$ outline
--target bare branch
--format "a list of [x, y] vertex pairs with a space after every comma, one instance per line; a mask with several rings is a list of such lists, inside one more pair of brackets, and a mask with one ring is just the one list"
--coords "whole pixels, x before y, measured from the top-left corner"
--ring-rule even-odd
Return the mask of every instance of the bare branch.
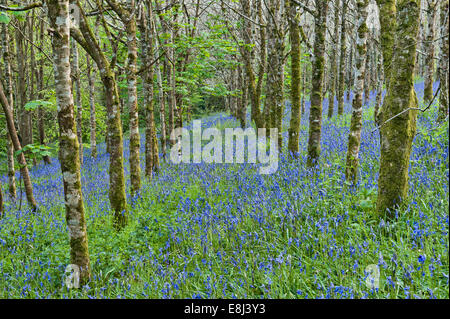
[[44, 3], [40, 2], [36, 2], [31, 4], [30, 4], [23, 7], [8, 7], [0, 4], [0, 10], [11, 11], [17, 12], [22, 11], [27, 11], [38, 7], [42, 7]]

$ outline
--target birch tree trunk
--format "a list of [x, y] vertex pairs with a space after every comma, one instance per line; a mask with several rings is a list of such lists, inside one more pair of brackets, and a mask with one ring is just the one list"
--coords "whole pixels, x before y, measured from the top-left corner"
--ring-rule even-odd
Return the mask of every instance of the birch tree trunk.
[[278, 146], [281, 150], [282, 144], [282, 132], [281, 128], [284, 102], [283, 86], [284, 82], [284, 51], [285, 47], [284, 42], [284, 37], [283, 24], [281, 23], [282, 9], [280, 0], [270, 0], [268, 9], [270, 18], [268, 26], [268, 64], [266, 94], [266, 105], [270, 106], [270, 124], [266, 122], [266, 129], [278, 127]]
[[244, 128], [246, 127], [247, 123], [246, 119], [247, 115], [247, 106], [248, 101], [247, 97], [248, 87], [245, 82], [245, 76], [243, 71], [241, 67], [239, 65], [238, 70], [238, 85], [241, 93], [240, 96], [238, 103], [239, 103], [238, 110], [238, 118], [240, 122], [241, 127]]
[[[46, 146], [45, 123], [44, 119], [46, 111], [41, 105], [38, 109], [38, 126], [39, 140], [40, 144]], [[39, 63], [39, 69], [37, 79], [37, 83], [38, 99], [44, 99], [44, 69], [45, 59], [41, 56]], [[40, 18], [39, 29], [40, 46], [44, 48], [44, 28], [45, 14]], [[51, 160], [50, 156], [46, 155], [42, 158], [46, 164], [51, 164]]]
[[77, 44], [73, 38], [71, 42], [72, 64], [72, 78], [74, 79], [75, 89], [76, 118], [76, 129], [79, 147], [80, 166], [83, 164], [83, 155], [82, 132], [82, 108], [81, 87], [80, 80], [79, 57]]
[[[372, 51], [370, 38], [369, 38], [367, 33], [366, 38], [366, 53], [365, 64], [364, 71], [363, 88], [364, 94], [363, 103], [364, 105], [368, 103], [370, 95], [371, 76], [370, 71], [370, 52]], [[356, 52], [356, 56], [355, 60], [357, 65], [358, 53], [359, 55], [358, 48], [357, 48]], [[358, 76], [356, 74], [355, 76], [355, 81], [357, 81], [356, 77]], [[353, 89], [357, 90], [356, 85]], [[354, 93], [357, 94], [357, 92]]]
[[90, 118], [90, 137], [91, 157], [96, 158], [97, 156], [96, 132], [96, 120], [95, 97], [95, 82], [96, 70], [91, 61], [91, 59], [88, 54], [86, 57], [87, 68], [87, 72], [89, 91]]
[[374, 115], [374, 121], [375, 121], [377, 125], [379, 125], [378, 120], [378, 116], [382, 101], [383, 86], [384, 80], [383, 59], [381, 48], [379, 44], [376, 44], [377, 50], [377, 62], [376, 60], [378, 72], [377, 73], [377, 86], [376, 91], [377, 91], [375, 104]]
[[69, 4], [69, 0], [47, 0], [49, 22], [51, 27], [55, 32], [52, 37], [53, 57], [55, 84], [55, 89], [58, 107], [59, 141], [59, 156], [63, 177], [66, 212], [66, 220], [69, 230], [71, 263], [78, 266], [80, 270], [80, 280], [83, 284], [88, 281], [90, 277], [90, 263], [88, 249], [88, 243], [85, 216], [81, 186], [81, 182], [78, 139], [75, 133], [76, 127], [74, 115], [74, 106], [71, 88], [70, 65], [70, 27]]
[[322, 125], [323, 83], [325, 55], [325, 38], [328, 4], [328, 0], [316, 0], [316, 6], [315, 29], [314, 54], [312, 64], [312, 81], [311, 102], [309, 124], [308, 155], [307, 164], [309, 168], [316, 165], [320, 155], [321, 148], [320, 144], [321, 138]]
[[[257, 90], [258, 84], [256, 81], [256, 78], [252, 63], [253, 49], [252, 33], [251, 22], [246, 19], [242, 19], [243, 29], [243, 39], [244, 45], [241, 49], [241, 52], [244, 62], [245, 71], [248, 84], [248, 93], [250, 97], [251, 109], [251, 118], [254, 122], [257, 128], [264, 128], [264, 121], [261, 114], [260, 107], [260, 97]], [[249, 0], [240, 0], [242, 11], [245, 16], [250, 17], [251, 15], [251, 8]], [[261, 63], [265, 63], [263, 60]], [[259, 81], [263, 81], [260, 78]]]
[[338, 94], [338, 115], [342, 115], [344, 110], [344, 102], [345, 80], [345, 63], [347, 55], [346, 38], [346, 16], [348, 4], [348, 0], [343, 0], [342, 9], [341, 29], [340, 40], [340, 54], [339, 71]]
[[[389, 86], [391, 82], [390, 78], [391, 74], [392, 66], [392, 59], [394, 51], [394, 34], [393, 30], [396, 30], [396, 14], [397, 10], [394, 0], [376, 0], [379, 7], [380, 25], [380, 41], [382, 54], [383, 64], [384, 84], [385, 82], [386, 92], [389, 90]], [[383, 115], [383, 111], [384, 101], [381, 107], [376, 114], [376, 123], [382, 123]], [[380, 135], [382, 132], [380, 129]]]
[[128, 86], [128, 101], [130, 124], [130, 142], [129, 146], [130, 150], [130, 169], [131, 193], [134, 194], [140, 190], [141, 186], [141, 178], [140, 157], [139, 153], [140, 145], [139, 122], [137, 95], [137, 80], [136, 76], [137, 66], [137, 49], [136, 26], [136, 13], [134, 0], [127, 0], [127, 6], [126, 25], [128, 52], [127, 78]]
[[348, 140], [348, 146], [346, 164], [346, 180], [356, 185], [359, 162], [359, 153], [361, 141], [362, 119], [363, 91], [366, 74], [367, 45], [367, 36], [368, 30], [366, 22], [368, 13], [368, 0], [357, 0], [357, 27], [356, 60], [356, 72], [354, 90], [355, 88], [355, 94], [352, 105], [352, 115]]
[[305, 109], [306, 91], [306, 72], [307, 74], [306, 68], [302, 74], [301, 91], [301, 116], [305, 113]]
[[427, 6], [427, 32], [425, 44], [424, 49], [426, 55], [425, 60], [425, 73], [424, 96], [424, 102], [430, 102], [433, 97], [433, 82], [435, 63], [434, 64], [435, 53], [434, 41], [435, 35], [435, 23], [438, 0], [426, 0], [428, 5]]
[[[161, 67], [160, 63], [156, 63], [156, 71], [158, 90], [158, 95], [160, 111], [160, 123], [161, 127], [160, 138], [161, 143], [162, 153], [163, 160], [166, 160], [166, 150], [167, 148], [166, 143], [167, 139], [166, 116], [166, 111], [164, 93], [162, 79], [161, 71]], [[156, 46], [155, 48], [158, 53], [158, 47]], [[156, 44], [157, 46], [157, 42], [156, 40]]]
[[299, 15], [295, 4], [292, 0], [288, 0], [286, 3], [286, 11], [288, 17], [290, 41], [291, 43], [291, 115], [289, 131], [288, 150], [293, 156], [298, 157], [299, 151], [299, 136], [300, 132], [301, 110], [301, 50], [299, 20]]
[[[259, 33], [259, 49], [260, 47], [259, 54], [260, 52], [259, 60], [258, 77], [256, 85], [256, 94], [260, 100], [260, 104], [262, 104], [261, 97], [263, 84], [264, 80], [264, 76], [267, 70], [268, 64], [267, 58], [268, 53], [267, 48], [267, 31], [266, 33], [267, 27], [266, 22], [264, 18], [263, 7], [263, 0], [255, 0], [257, 3], [257, 12], [259, 27], [258, 25]], [[261, 123], [263, 120], [261, 117]]]
[[338, 48], [339, 30], [339, 17], [340, 9], [339, 11], [340, 4], [340, 0], [334, 0], [334, 37], [333, 41], [331, 57], [330, 84], [329, 99], [328, 118], [332, 118], [334, 111], [335, 95], [336, 91], [337, 73]]
[[[31, 115], [31, 111], [25, 109], [24, 105], [28, 102], [27, 95], [27, 82], [25, 78], [28, 72], [27, 63], [27, 56], [26, 51], [24, 47], [24, 38], [22, 34], [23, 31], [16, 30], [16, 50], [17, 72], [18, 73], [17, 80], [17, 100], [19, 124], [19, 130], [22, 141], [21, 144], [25, 146], [32, 143], [32, 134]], [[25, 30], [27, 24], [21, 24], [18, 22], [20, 27], [21, 27]]]
[[[5, 94], [8, 100], [11, 113], [13, 114], [13, 107], [14, 103], [13, 96], [13, 90], [12, 83], [13, 81], [11, 69], [11, 59], [10, 55], [9, 48], [10, 43], [8, 26], [6, 24], [2, 24], [2, 48], [4, 69], [5, 87]], [[9, 132], [7, 132], [6, 137], [7, 150], [8, 188], [9, 194], [14, 200], [16, 197], [16, 181], [15, 177], [14, 156], [14, 147]], [[6, 1], [1, 2], [6, 5]]]
[[[167, 135], [166, 137], [170, 137], [175, 125], [174, 120], [176, 104], [175, 87], [172, 83], [174, 79], [174, 75], [175, 69], [173, 51], [172, 45], [173, 43], [173, 33], [171, 30], [171, 24], [166, 17], [168, 14], [163, 12], [162, 5], [160, 0], [155, 1], [157, 11], [161, 24], [162, 31], [165, 36], [165, 40], [162, 44], [162, 48], [165, 53], [165, 57], [163, 65], [164, 74], [166, 78], [167, 85], [170, 89], [167, 90], [167, 97], [168, 115], [166, 127], [167, 127]], [[173, 141], [169, 138], [169, 146], [172, 146], [175, 141]], [[165, 155], [165, 149], [163, 146], [163, 151]]]
[[[109, 197], [111, 208], [114, 213], [113, 222], [116, 229], [120, 230], [127, 224], [127, 205], [125, 191], [125, 183], [123, 157], [123, 139], [120, 108], [120, 103], [114, 70], [113, 72], [109, 61], [100, 47], [89, 25], [85, 13], [77, 0], [77, 7], [80, 14], [79, 29], [71, 28], [71, 34], [76, 40], [96, 62], [105, 91], [108, 125], [109, 161], [110, 159], [109, 172], [110, 180]], [[97, 0], [98, 5], [100, 0]]]
[[[29, 67], [29, 72], [27, 75], [27, 87], [29, 95], [27, 100], [31, 101], [36, 100], [35, 90], [36, 70], [36, 63], [35, 58], [34, 47], [31, 43], [27, 43], [27, 47], [26, 45], [25, 50], [26, 52], [29, 44], [29, 54], [30, 58]], [[34, 42], [34, 27], [35, 13], [33, 10], [26, 20], [28, 29], [28, 36], [30, 40]], [[33, 119], [35, 114], [35, 110], [30, 110], [28, 114], [28, 121], [27, 125], [30, 136], [29, 138], [30, 144], [34, 144], [33, 137]], [[32, 157], [33, 165], [37, 165], [37, 161], [36, 157]]]
[[[157, 80], [158, 90], [159, 108], [160, 112], [160, 139], [161, 143], [162, 155], [163, 160], [166, 160], [167, 137], [166, 114], [166, 109], [164, 93], [163, 85], [163, 81], [161, 71], [161, 67], [164, 65], [161, 63], [161, 59], [158, 59], [155, 63], [156, 76]], [[152, 33], [156, 35], [156, 31], [154, 30], [156, 22], [155, 21], [155, 15], [150, 15], [151, 21], [149, 21], [153, 28]], [[159, 53], [159, 49], [158, 38], [154, 42], [155, 52]]]
[[[417, 110], [409, 110], [387, 122], [385, 121], [410, 108], [417, 108], [417, 99], [414, 87], [414, 74], [416, 55], [417, 35], [419, 24], [419, 16], [420, 0], [397, 0], [397, 25], [395, 35], [395, 44], [402, 50], [395, 50], [392, 59], [392, 65], [396, 66], [390, 70], [390, 82], [383, 106], [383, 114], [384, 124], [381, 128], [381, 152], [378, 188], [377, 211], [382, 215], [389, 209], [389, 215], [393, 216], [393, 209], [406, 198], [408, 189], [408, 171], [413, 139], [416, 132], [416, 126]], [[385, 29], [384, 32], [393, 32]]]
[[0, 220], [3, 216], [4, 210], [3, 195], [2, 190], [2, 185], [0, 180]]
[[129, 159], [130, 167], [131, 194], [134, 195], [141, 189], [141, 178], [140, 157], [139, 153], [140, 145], [139, 122], [137, 95], [137, 55], [136, 18], [137, 12], [134, 0], [127, 0], [123, 6], [123, 4], [113, 0], [107, 0], [107, 2], [118, 15], [125, 27], [127, 38], [127, 49], [128, 57], [126, 71], [128, 95], [128, 102], [130, 126], [130, 138], [129, 149], [130, 155]]
[[396, 26], [396, 16], [397, 8], [396, 10], [395, 0], [376, 0], [379, 7], [380, 27], [380, 36], [381, 48], [383, 57], [383, 61], [384, 77], [386, 84], [386, 90], [390, 79], [390, 74], [392, 67], [392, 61], [394, 45], [394, 37]]
[[21, 177], [23, 178], [24, 184], [27, 200], [32, 210], [35, 211], [37, 210], [37, 204], [34, 198], [33, 193], [33, 189], [28, 169], [27, 164], [17, 133], [14, 123], [14, 119], [13, 114], [3, 90], [2, 85], [0, 81], [0, 103], [2, 107], [5, 114], [8, 130], [14, 147], [15, 152], [21, 152], [17, 155], [17, 159], [20, 166]]
[[140, 30], [142, 46], [142, 52], [145, 52], [142, 57], [143, 64], [146, 65], [143, 76], [144, 98], [146, 114], [145, 148], [145, 174], [148, 178], [152, 178], [153, 172], [157, 172], [159, 169], [159, 157], [158, 144], [156, 134], [156, 129], [154, 117], [154, 98], [153, 85], [154, 69], [153, 65], [150, 65], [154, 58], [153, 43], [153, 22], [151, 5], [148, 1], [146, 10], [142, 10], [141, 14], [141, 18], [139, 26]]
[[445, 0], [441, 2], [440, 22], [441, 24], [441, 45], [439, 67], [440, 71], [439, 72], [440, 87], [441, 86], [439, 94], [439, 110], [438, 121], [441, 121], [448, 117], [449, 111], [449, 92], [448, 94], [449, 86], [448, 82], [449, 70], [448, 64], [449, 56], [449, 36], [448, 38], [449, 30], [449, 0]]
[[[350, 59], [348, 69], [348, 80], [347, 84], [348, 88], [347, 93], [347, 100], [350, 100], [350, 94], [354, 89], [353, 87], [355, 76], [354, 71], [354, 67], [355, 49], [355, 44], [352, 42], [350, 46]], [[353, 34], [353, 29], [352, 32]], [[355, 93], [354, 91], [352, 92]]]

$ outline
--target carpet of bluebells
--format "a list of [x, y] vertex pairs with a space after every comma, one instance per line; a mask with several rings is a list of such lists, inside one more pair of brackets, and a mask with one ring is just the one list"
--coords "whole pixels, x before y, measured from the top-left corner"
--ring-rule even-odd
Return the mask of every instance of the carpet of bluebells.
[[[141, 193], [127, 200], [130, 204], [129, 225], [119, 233], [113, 230], [108, 195], [108, 158], [103, 144], [99, 145], [99, 157], [93, 161], [86, 149], [82, 178], [93, 277], [89, 283], [80, 289], [68, 289], [65, 285], [65, 267], [70, 264], [68, 234], [64, 216], [63, 191], [59, 162], [55, 157], [51, 165], [39, 165], [31, 170], [35, 196], [40, 206], [38, 214], [7, 200], [5, 217], [0, 220], [0, 298], [449, 298], [449, 232], [448, 197], [449, 168], [448, 123], [439, 126], [435, 121], [437, 104], [428, 111], [419, 114], [418, 131], [411, 156], [409, 197], [390, 220], [376, 218], [374, 212], [379, 164], [379, 135], [374, 131], [373, 106], [375, 98], [372, 94], [365, 108], [360, 159], [360, 175], [357, 187], [351, 188], [343, 181], [351, 108], [350, 102], [346, 100], [345, 116], [326, 119], [328, 101], [324, 100], [324, 114], [321, 161], [314, 174], [305, 166], [308, 128], [308, 102], [302, 116], [299, 160], [292, 160], [280, 155], [278, 172], [270, 175], [259, 175], [258, 164], [163, 164], [159, 175], [144, 181]], [[237, 120], [226, 114], [215, 114], [202, 119], [203, 127], [238, 127]], [[366, 284], [368, 265], [378, 265], [380, 273], [379, 289]], [[125, 149], [127, 185], [129, 191], [128, 140]], [[285, 112], [284, 129], [288, 127], [290, 110], [287, 104]], [[416, 84], [418, 96], [422, 102], [423, 84]], [[1, 180], [6, 192], [7, 176], [1, 176]]]

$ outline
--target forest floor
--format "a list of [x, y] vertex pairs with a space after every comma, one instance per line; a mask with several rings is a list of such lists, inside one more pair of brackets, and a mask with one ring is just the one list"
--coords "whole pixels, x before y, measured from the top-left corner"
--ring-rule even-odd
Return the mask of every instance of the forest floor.
[[[328, 101], [324, 103], [321, 164], [317, 174], [313, 175], [306, 168], [308, 113], [303, 114], [300, 141], [300, 159], [293, 161], [281, 156], [278, 171], [270, 175], [260, 175], [256, 164], [162, 164], [160, 174], [151, 181], [144, 181], [140, 196], [128, 199], [130, 206], [129, 225], [119, 233], [113, 230], [108, 198], [108, 158], [103, 144], [99, 144], [99, 158], [92, 160], [87, 149], [82, 170], [82, 180], [93, 278], [89, 284], [78, 290], [65, 288], [65, 267], [69, 264], [69, 248], [59, 162], [54, 158], [52, 165], [39, 165], [31, 170], [36, 200], [40, 206], [39, 214], [6, 202], [6, 217], [0, 220], [0, 298], [344, 298], [449, 298], [449, 199], [449, 164], [448, 123], [438, 127], [435, 121], [437, 105], [419, 115], [418, 130], [411, 157], [409, 198], [391, 220], [378, 220], [374, 214], [379, 164], [379, 132], [371, 133], [374, 128], [373, 113], [374, 95], [365, 109], [360, 158], [360, 178], [356, 188], [350, 188], [343, 182], [351, 106], [347, 102], [345, 115], [341, 118], [326, 119]], [[226, 114], [216, 114], [202, 119], [204, 127], [238, 127], [237, 120]], [[379, 289], [372, 289], [366, 282], [371, 265], [378, 265], [380, 274]], [[125, 141], [126, 176], [129, 182], [128, 145]], [[423, 83], [415, 86], [422, 102]], [[290, 110], [287, 106], [285, 120], [288, 126]], [[1, 176], [3, 186], [7, 181], [6, 176]]]

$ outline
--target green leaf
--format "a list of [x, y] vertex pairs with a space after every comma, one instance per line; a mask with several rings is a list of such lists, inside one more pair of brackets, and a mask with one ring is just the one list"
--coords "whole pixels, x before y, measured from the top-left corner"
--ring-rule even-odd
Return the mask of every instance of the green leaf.
[[366, 199], [359, 201], [359, 206], [363, 209], [369, 209], [373, 208], [372, 201], [367, 199]]
[[[12, 11], [11, 14], [13, 14], [19, 21], [23, 22], [25, 21], [25, 17], [26, 13], [25, 11]], [[11, 7], [18, 7], [18, 5], [11, 5]]]
[[3, 23], [8, 24], [10, 22], [10, 18], [9, 15], [3, 12], [0, 12], [0, 23]]

